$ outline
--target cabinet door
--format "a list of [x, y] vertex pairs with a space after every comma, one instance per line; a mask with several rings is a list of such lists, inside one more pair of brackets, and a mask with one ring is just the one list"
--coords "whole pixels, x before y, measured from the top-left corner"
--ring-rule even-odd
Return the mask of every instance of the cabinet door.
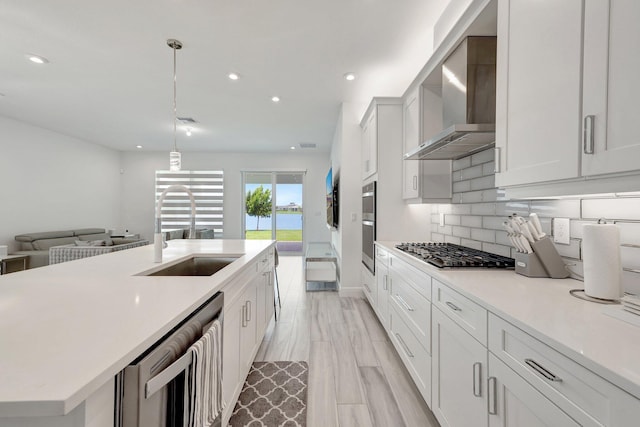
[[488, 425], [486, 387], [482, 386], [486, 378], [487, 368], [487, 349], [437, 308], [433, 307], [433, 335], [432, 372], [433, 377], [432, 388], [432, 410], [442, 427], [462, 427], [471, 426], [482, 427]]
[[224, 319], [223, 324], [224, 334], [223, 357], [223, 401], [230, 402], [240, 381], [240, 366], [241, 362], [239, 357], [240, 351], [240, 338], [242, 318], [244, 311], [244, 300], [240, 300], [224, 309]]
[[529, 384], [494, 355], [489, 352], [489, 377], [487, 381], [489, 420], [490, 427], [539, 427], [551, 426], [558, 427], [580, 425]]
[[239, 354], [240, 366], [240, 374], [243, 380], [248, 372], [253, 361], [253, 352], [256, 344], [257, 336], [257, 306], [256, 302], [257, 296], [257, 288], [254, 280], [246, 289], [241, 298], [241, 307], [240, 350]]
[[506, 186], [572, 178], [579, 176], [579, 152], [581, 137], [581, 96], [582, 24], [583, 0], [537, 0], [499, 0], [498, 7], [497, 94], [496, 119], [496, 145], [499, 155], [499, 172], [496, 176], [496, 186]]
[[274, 306], [275, 300], [274, 275], [273, 271], [269, 271], [262, 273], [264, 274], [265, 286], [266, 290], [265, 295], [264, 305], [265, 309], [265, 328], [267, 327], [271, 319], [274, 315], [275, 305]]
[[635, 125], [640, 112], [640, 83], [637, 78], [640, 67], [640, 56], [637, 52], [640, 41], [640, 28], [637, 22], [640, 15], [640, 3], [636, 0], [586, 0], [585, 7], [583, 123], [584, 128], [582, 152], [583, 175], [589, 175], [640, 170], [640, 135]]
[[389, 320], [389, 303], [388, 299], [389, 293], [389, 276], [387, 267], [378, 262], [376, 271], [377, 295], [377, 312], [380, 321], [385, 328], [388, 328]]
[[[404, 136], [403, 153], [406, 153], [417, 147], [420, 143], [420, 87], [407, 96], [403, 106]], [[420, 161], [412, 160], [403, 160], [403, 199], [411, 199], [419, 197], [419, 191]]]
[[256, 335], [260, 336], [264, 335], [264, 331], [266, 327], [266, 309], [267, 280], [266, 274], [263, 270], [256, 278], [256, 291], [257, 295], [256, 300]]
[[377, 137], [376, 114], [375, 108], [374, 108], [364, 125], [362, 133], [362, 176], [363, 180], [374, 174], [377, 170]]

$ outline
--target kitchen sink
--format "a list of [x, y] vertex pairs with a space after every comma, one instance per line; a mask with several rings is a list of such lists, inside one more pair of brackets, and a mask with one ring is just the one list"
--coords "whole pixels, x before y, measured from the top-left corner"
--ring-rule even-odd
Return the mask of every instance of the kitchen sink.
[[168, 266], [162, 269], [149, 273], [142, 273], [142, 275], [149, 276], [211, 276], [239, 258], [240, 257], [225, 257], [203, 256], [195, 256]]

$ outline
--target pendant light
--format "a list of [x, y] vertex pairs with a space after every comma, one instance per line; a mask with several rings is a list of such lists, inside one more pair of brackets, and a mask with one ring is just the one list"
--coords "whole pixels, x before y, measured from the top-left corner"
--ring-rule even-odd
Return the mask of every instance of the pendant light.
[[169, 171], [181, 171], [181, 154], [178, 150], [176, 141], [177, 135], [177, 110], [176, 93], [177, 95], [176, 86], [176, 51], [182, 48], [182, 44], [179, 40], [173, 39], [167, 39], [167, 45], [172, 48], [173, 52], [173, 111], [174, 115], [173, 128], [173, 134], [174, 140], [173, 149], [170, 153], [170, 164]]

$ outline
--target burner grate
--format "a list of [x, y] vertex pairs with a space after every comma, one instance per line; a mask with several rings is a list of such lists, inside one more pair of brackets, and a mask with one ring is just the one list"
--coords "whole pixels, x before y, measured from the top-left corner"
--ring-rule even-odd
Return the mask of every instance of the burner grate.
[[515, 259], [471, 248], [449, 243], [419, 243], [411, 242], [396, 245], [396, 248], [433, 265], [440, 268], [462, 268], [466, 267], [485, 268], [515, 268]]

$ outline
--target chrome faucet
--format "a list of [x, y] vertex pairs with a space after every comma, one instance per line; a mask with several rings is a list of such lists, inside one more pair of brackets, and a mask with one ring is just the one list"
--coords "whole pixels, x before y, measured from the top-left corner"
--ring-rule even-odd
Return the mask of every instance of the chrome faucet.
[[166, 194], [170, 192], [183, 191], [189, 196], [191, 204], [191, 214], [189, 234], [188, 239], [195, 239], [196, 234], [195, 229], [196, 206], [195, 199], [192, 192], [186, 187], [182, 185], [171, 185], [162, 192], [157, 202], [155, 219], [154, 242], [154, 262], [158, 263], [162, 261], [162, 252], [164, 247], [166, 247], [166, 243], [163, 238], [162, 229], [161, 211]]

